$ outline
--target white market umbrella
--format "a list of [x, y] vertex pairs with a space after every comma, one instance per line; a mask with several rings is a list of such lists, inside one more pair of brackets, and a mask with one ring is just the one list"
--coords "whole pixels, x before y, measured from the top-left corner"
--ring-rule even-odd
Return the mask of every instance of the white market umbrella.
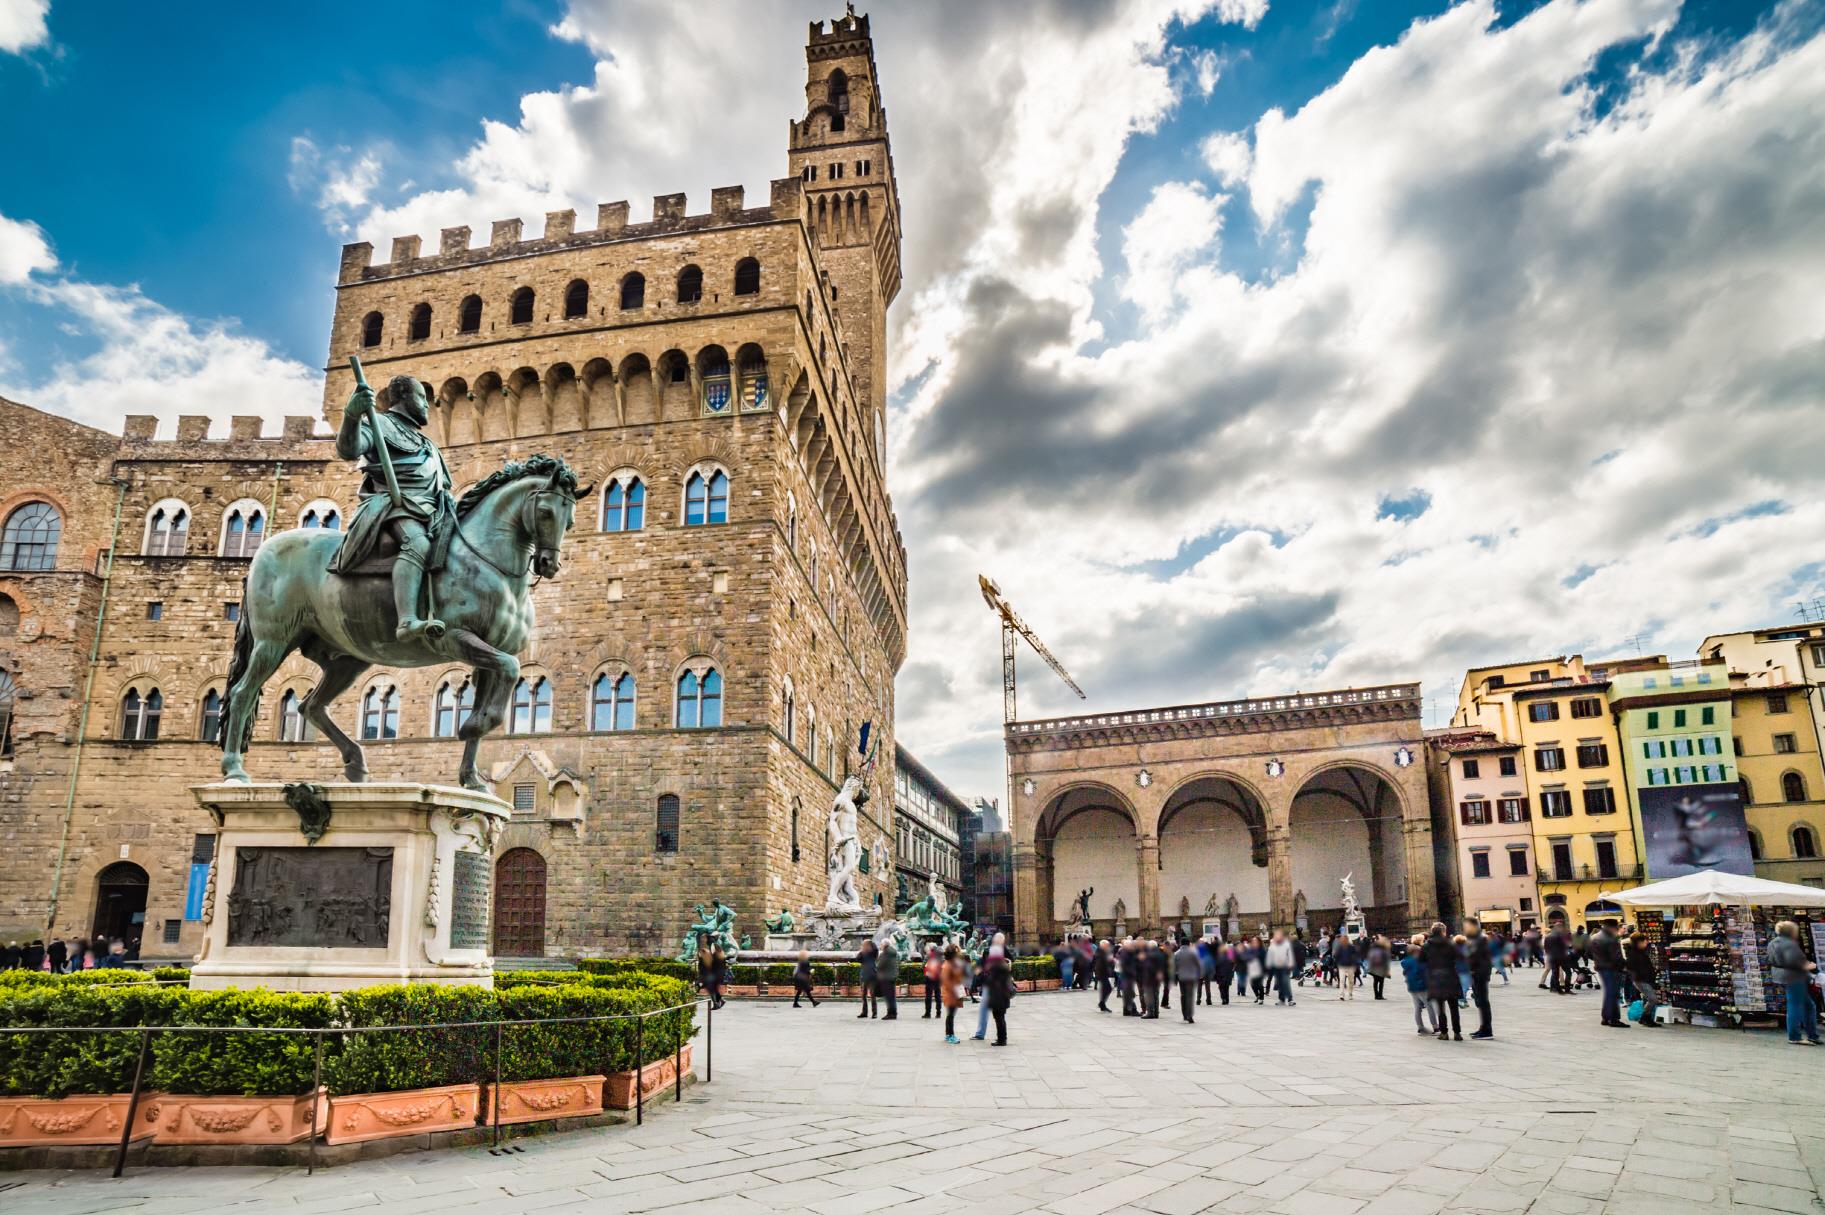
[[1604, 896], [1610, 901], [1624, 905], [1660, 907], [1698, 905], [1812, 907], [1825, 907], [1825, 890], [1712, 870], [1705, 870]]

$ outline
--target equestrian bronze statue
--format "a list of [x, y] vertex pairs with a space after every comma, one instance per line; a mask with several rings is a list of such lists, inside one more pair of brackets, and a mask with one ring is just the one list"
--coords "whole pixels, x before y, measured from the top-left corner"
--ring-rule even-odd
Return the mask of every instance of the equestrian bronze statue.
[[534, 629], [531, 580], [558, 575], [560, 541], [573, 522], [576, 502], [589, 495], [563, 460], [542, 454], [510, 462], [452, 502], [450, 476], [437, 446], [421, 431], [429, 415], [423, 385], [409, 376], [396, 376], [377, 398], [352, 358], [357, 380], [337, 436], [337, 453], [366, 461], [359, 506], [346, 533], [306, 527], [274, 535], [258, 551], [246, 576], [221, 733], [224, 780], [248, 782], [244, 758], [262, 687], [288, 655], [297, 650], [322, 669], [322, 677], [301, 704], [302, 715], [337, 746], [349, 781], [362, 782], [367, 776], [363, 749], [330, 718], [327, 707], [375, 664], [407, 669], [460, 661], [473, 669], [474, 710], [456, 731], [464, 743], [458, 780], [469, 789], [487, 790], [475, 766], [479, 740], [501, 724], [520, 671], [517, 657]]

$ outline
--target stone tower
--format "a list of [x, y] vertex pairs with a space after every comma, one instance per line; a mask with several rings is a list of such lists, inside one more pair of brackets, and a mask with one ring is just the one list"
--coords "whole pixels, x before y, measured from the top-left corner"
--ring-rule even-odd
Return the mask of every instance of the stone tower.
[[875, 63], [868, 16], [850, 12], [836, 21], [811, 23], [808, 39], [805, 115], [790, 127], [790, 168], [799, 179], [856, 378], [868, 401], [870, 442], [885, 457], [885, 316], [900, 287], [901, 217], [884, 104]]

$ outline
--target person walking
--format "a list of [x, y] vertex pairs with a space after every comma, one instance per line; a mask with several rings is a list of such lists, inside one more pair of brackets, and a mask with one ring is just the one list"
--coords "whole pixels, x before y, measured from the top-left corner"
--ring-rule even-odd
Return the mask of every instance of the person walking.
[[1378, 936], [1373, 939], [1366, 953], [1366, 966], [1372, 982], [1374, 1000], [1383, 1000], [1385, 983], [1389, 975], [1391, 966], [1391, 949], [1386, 937]]
[[1106, 939], [1098, 943], [1090, 968], [1093, 974], [1098, 994], [1098, 1011], [1107, 1014], [1111, 1012], [1108, 1006], [1108, 1000], [1113, 988], [1113, 980], [1115, 976], [1115, 960], [1112, 954], [1110, 942]]
[[1480, 920], [1472, 915], [1463, 918], [1465, 947], [1464, 955], [1469, 975], [1471, 1000], [1479, 1012], [1479, 1028], [1471, 1035], [1472, 1039], [1485, 1040], [1493, 1038], [1492, 1009], [1489, 998], [1492, 964], [1490, 939], [1484, 935]]
[[1258, 938], [1251, 938], [1245, 952], [1247, 956], [1246, 975], [1256, 1004], [1261, 1006], [1264, 1002], [1267, 982], [1267, 973], [1265, 957], [1265, 948]]
[[865, 1019], [878, 1014], [878, 971], [877, 960], [878, 954], [876, 944], [871, 940], [863, 943], [856, 957], [859, 969], [858, 982], [861, 1000], [861, 1010], [858, 1014], [858, 1019]]
[[945, 948], [939, 971], [938, 985], [944, 1014], [944, 1042], [957, 1045], [960, 1041], [955, 1032], [955, 1019], [958, 1008], [963, 1005], [966, 981], [959, 948], [955, 943], [950, 943]]
[[695, 960], [696, 968], [696, 983], [699, 990], [708, 992], [711, 986], [713, 954], [710, 942], [701, 939]]
[[1657, 989], [1658, 980], [1657, 969], [1645, 935], [1637, 930], [1624, 943], [1624, 966], [1643, 1005], [1639, 1023], [1647, 1027], [1657, 1027], [1656, 1010], [1658, 1006]]
[[1292, 989], [1292, 976], [1296, 963], [1295, 947], [1282, 931], [1276, 931], [1265, 952], [1263, 964], [1272, 980], [1277, 996], [1277, 1007], [1295, 1007]]
[[1438, 1030], [1438, 1022], [1432, 1011], [1427, 994], [1428, 988], [1426, 968], [1419, 954], [1426, 938], [1420, 934], [1414, 934], [1410, 939], [1408, 951], [1400, 960], [1404, 981], [1412, 1002], [1417, 1032], [1421, 1034], [1435, 1034]]
[[1075, 958], [1070, 943], [1061, 939], [1051, 953], [1059, 973], [1061, 982], [1061, 990], [1069, 990], [1072, 986]]
[[1230, 986], [1236, 975], [1236, 959], [1234, 946], [1227, 944], [1213, 944], [1211, 949], [1212, 971], [1222, 1003], [1226, 1007], [1230, 1001]]
[[885, 1020], [897, 1019], [897, 989], [899, 981], [900, 955], [891, 938], [880, 947], [876, 963], [878, 999], [885, 999], [887, 1012], [880, 1019]]
[[1339, 1000], [1353, 1002], [1360, 956], [1356, 943], [1347, 933], [1341, 933], [1331, 942], [1331, 957], [1340, 988]]
[[942, 1014], [941, 993], [941, 974], [943, 959], [936, 943], [927, 946], [922, 968], [924, 984], [924, 1019]]
[[1161, 993], [1168, 968], [1165, 962], [1163, 953], [1156, 940], [1149, 939], [1143, 944], [1141, 961], [1143, 1019], [1158, 1019], [1161, 1009]]
[[1798, 925], [1794, 921], [1783, 920], [1777, 924], [1767, 950], [1767, 959], [1774, 978], [1783, 988], [1786, 1002], [1786, 1028], [1790, 1043], [1816, 1045], [1821, 1043], [1817, 1014], [1810, 993], [1810, 974], [1818, 969], [1816, 963], [1807, 960], [1800, 942]]
[[1213, 957], [1217, 946], [1207, 938], [1202, 938], [1196, 942], [1194, 947], [1197, 953], [1200, 964], [1200, 972], [1198, 993], [1200, 1002], [1207, 1007], [1213, 1003], [1211, 986], [1214, 973], [1214, 961]]
[[1606, 920], [1598, 923], [1596, 932], [1588, 938], [1586, 949], [1597, 974], [1602, 991], [1601, 1024], [1607, 1027], [1628, 1028], [1628, 1023], [1621, 1016], [1620, 995], [1623, 961], [1620, 943], [1611, 930], [1611, 922]]
[[1494, 974], [1502, 978], [1505, 986], [1509, 984], [1509, 971], [1508, 956], [1511, 943], [1501, 932], [1490, 934], [1490, 956]]
[[989, 995], [990, 961], [995, 958], [1002, 962], [1008, 976], [1007, 980], [1010, 992], [1012, 988], [1011, 964], [1007, 959], [1007, 949], [1005, 932], [995, 932], [978, 965], [976, 981], [984, 996], [979, 1004], [977, 1028], [972, 1040], [985, 1040], [992, 1010]]
[[1546, 965], [1540, 986], [1549, 989], [1558, 994], [1570, 994], [1570, 938], [1562, 926], [1551, 930], [1542, 938]]
[[1171, 956], [1173, 952], [1173, 943], [1170, 936], [1166, 942], [1150, 941], [1150, 959], [1153, 968], [1154, 984], [1158, 994], [1160, 1010], [1171, 1011], [1172, 973]]
[[1138, 1016], [1139, 990], [1141, 963], [1138, 945], [1131, 937], [1123, 940], [1118, 959], [1119, 975], [1124, 1016]]
[[[1457, 948], [1442, 922], [1435, 922], [1420, 949], [1420, 959], [1425, 968], [1427, 997], [1431, 1004], [1439, 1041], [1462, 1040], [1458, 1003], [1461, 994], [1457, 969], [1459, 956]], [[1446, 1031], [1447, 1019], [1451, 1030]]]
[[47, 968], [50, 972], [60, 974], [64, 972], [67, 963], [68, 951], [66, 944], [62, 939], [53, 938], [46, 947]]
[[1011, 965], [1003, 946], [992, 945], [983, 963], [985, 975], [985, 1005], [993, 1019], [996, 1030], [995, 1046], [1005, 1046], [1007, 1042], [1007, 1016], [1013, 997], [1014, 987]]
[[1189, 1024], [1194, 1023], [1194, 1008], [1197, 997], [1197, 987], [1203, 979], [1203, 963], [1194, 944], [1188, 940], [1179, 947], [1172, 959], [1173, 974], [1178, 984], [1181, 1012], [1184, 1023]]
[[800, 998], [808, 999], [814, 1009], [819, 1003], [813, 993], [813, 973], [808, 951], [800, 949], [792, 976], [794, 988], [793, 1008], [801, 1007]]
[[721, 947], [712, 948], [710, 959], [707, 986], [711, 999], [711, 1010], [720, 1010], [725, 1002], [721, 993], [728, 974], [728, 966], [726, 956]]

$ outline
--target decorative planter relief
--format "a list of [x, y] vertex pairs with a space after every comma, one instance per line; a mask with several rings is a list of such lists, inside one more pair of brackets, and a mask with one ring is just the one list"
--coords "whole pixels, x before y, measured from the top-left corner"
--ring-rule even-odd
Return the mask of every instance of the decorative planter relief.
[[[668, 1054], [647, 1064], [639, 1073], [640, 1091], [643, 1099], [649, 1099], [658, 1091], [672, 1085], [676, 1076], [675, 1055]], [[611, 1073], [607, 1078], [605, 1104], [608, 1109], [626, 1110], [635, 1108], [635, 1073], [631, 1071]], [[682, 1050], [682, 1068], [688, 1075], [692, 1068], [692, 1044], [686, 1043]]]
[[337, 1144], [463, 1128], [475, 1125], [481, 1101], [480, 1088], [475, 1083], [389, 1093], [332, 1096], [328, 1100], [329, 1114], [325, 1124], [325, 1143]]
[[[311, 1096], [224, 1096], [157, 1094], [142, 1098], [140, 1116], [142, 1129], [155, 1132], [160, 1144], [223, 1144], [266, 1145], [299, 1142], [311, 1134]], [[320, 1111], [318, 1124], [321, 1129], [326, 1120]]]
[[[49, 1099], [40, 1097], [0, 1098], [0, 1147], [39, 1146], [54, 1144], [89, 1145], [118, 1143], [130, 1101], [130, 1094], [73, 1096], [61, 1099]], [[142, 1138], [151, 1133], [148, 1127], [143, 1134], [136, 1131], [135, 1138]]]
[[[605, 1078], [602, 1074], [586, 1076], [507, 1082], [502, 1084], [499, 1121], [502, 1125], [559, 1118], [584, 1116], [602, 1113]], [[484, 1121], [492, 1123], [494, 1118], [492, 1085], [483, 1085]]]

